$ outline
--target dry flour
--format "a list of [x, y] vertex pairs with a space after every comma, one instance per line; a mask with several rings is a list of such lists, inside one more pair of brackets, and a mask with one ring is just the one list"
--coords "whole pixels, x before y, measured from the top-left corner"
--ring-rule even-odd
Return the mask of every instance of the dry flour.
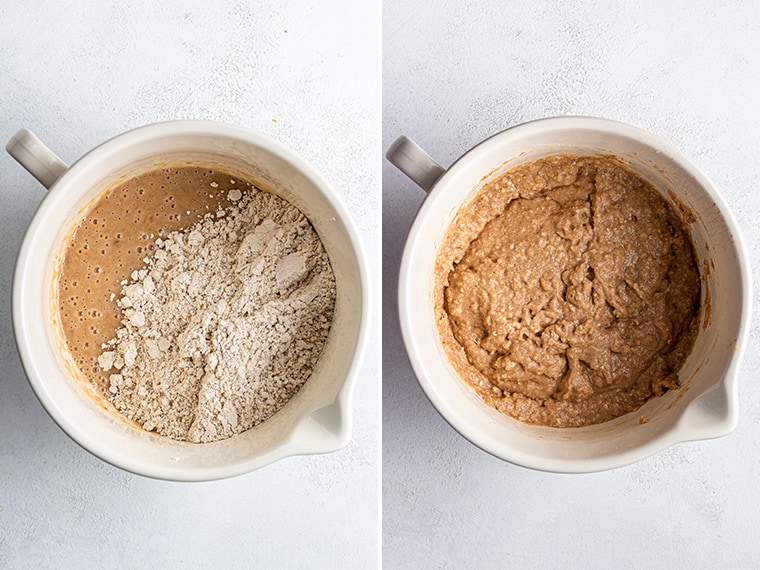
[[277, 196], [249, 186], [245, 191], [232, 190], [228, 197], [233, 205], [206, 216], [190, 228], [156, 241], [156, 248], [143, 270], [133, 272], [131, 281], [125, 281], [118, 304], [123, 314], [122, 326], [97, 360], [104, 371], [112, 371], [107, 396], [121, 413], [150, 431], [179, 440], [209, 442], [227, 438], [267, 419], [284, 406], [309, 377], [321, 351], [331, 325], [336, 293], [334, 276], [322, 244], [306, 217], [296, 208]]

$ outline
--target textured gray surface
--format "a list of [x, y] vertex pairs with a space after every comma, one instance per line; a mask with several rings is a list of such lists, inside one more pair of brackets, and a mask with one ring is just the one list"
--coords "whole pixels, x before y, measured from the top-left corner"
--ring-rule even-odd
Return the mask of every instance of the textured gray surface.
[[[609, 2], [444, 2], [433, 9], [428, 1], [384, 2], [383, 55], [383, 149], [402, 133], [410, 136], [445, 166], [487, 136], [524, 121], [554, 115], [594, 115], [619, 120], [644, 128], [677, 146], [714, 181], [733, 210], [745, 237], [757, 282], [760, 251], [760, 195], [756, 190], [760, 78], [757, 55], [760, 51], [756, 4], [737, 1], [722, 9], [717, 2], [648, 2], [626, 5]], [[454, 432], [434, 411], [415, 381], [401, 341], [395, 309], [397, 271], [404, 239], [424, 194], [388, 163], [383, 164], [383, 555], [386, 568], [663, 568], [754, 567], [760, 558], [757, 530], [760, 526], [760, 396], [758, 354], [760, 331], [756, 317], [740, 375], [741, 417], [736, 431], [724, 439], [678, 445], [639, 463], [610, 472], [576, 476], [541, 473], [510, 465], [483, 453]]]
[[[72, 161], [97, 144], [131, 127], [172, 118], [216, 119], [252, 128], [286, 145], [315, 167], [340, 195], [357, 224], [367, 252], [373, 284], [379, 282], [378, 165], [380, 150], [378, 136], [380, 75], [378, 9], [375, 3], [290, 1], [138, 2], [0, 2], [0, 102], [0, 140], [4, 144], [18, 128], [29, 127], [66, 161]], [[0, 152], [0, 291], [0, 568], [254, 568], [372, 568], [377, 562], [378, 409], [379, 311], [375, 312], [370, 339], [355, 394], [353, 439], [344, 450], [330, 455], [292, 458], [247, 475], [216, 483], [174, 484], [137, 477], [98, 461], [66, 437], [49, 418], [27, 384], [15, 350], [10, 319], [10, 289], [13, 265], [24, 230], [45, 191], [4, 152]]]

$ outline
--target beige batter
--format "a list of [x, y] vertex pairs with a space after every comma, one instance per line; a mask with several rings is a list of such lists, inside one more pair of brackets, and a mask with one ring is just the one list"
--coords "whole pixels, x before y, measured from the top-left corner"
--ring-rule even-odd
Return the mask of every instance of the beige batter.
[[436, 280], [438, 329], [446, 352], [460, 375], [469, 382], [485, 401], [503, 413], [529, 423], [560, 427], [572, 427], [600, 423], [637, 409], [647, 400], [680, 386], [678, 372], [693, 346], [698, 330], [700, 279], [689, 234], [680, 218], [654, 188], [626, 168], [622, 160], [610, 156], [594, 157], [552, 156], [519, 166], [489, 183], [459, 213], [447, 233], [437, 260]]
[[102, 352], [102, 344], [113, 338], [120, 323], [121, 315], [114, 296], [120, 293], [122, 281], [129, 278], [130, 274], [144, 265], [143, 259], [155, 248], [155, 239], [171, 231], [190, 226], [202, 215], [227, 204], [227, 197], [231, 189], [242, 189], [246, 183], [224, 172], [191, 166], [156, 169], [130, 179], [108, 191], [95, 205], [78, 226], [66, 251], [59, 283], [59, 300], [61, 320], [68, 346], [80, 371], [103, 391], [108, 384], [108, 375], [99, 368], [97, 358]]

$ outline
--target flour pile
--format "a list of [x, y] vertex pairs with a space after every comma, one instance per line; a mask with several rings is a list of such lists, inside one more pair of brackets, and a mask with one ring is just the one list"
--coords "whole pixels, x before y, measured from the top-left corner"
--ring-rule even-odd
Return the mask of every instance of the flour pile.
[[104, 345], [98, 362], [103, 371], [111, 371], [107, 396], [120, 412], [146, 429], [177, 440], [208, 442], [229, 438], [271, 417], [288, 402], [309, 377], [323, 347], [331, 324], [336, 294], [335, 279], [324, 247], [306, 217], [296, 208], [277, 196], [249, 186], [245, 191], [233, 190], [228, 194], [231, 206], [207, 215], [190, 228], [156, 240], [156, 248], [143, 269], [133, 272], [131, 282], [124, 281], [119, 305], [124, 317], [116, 337]]

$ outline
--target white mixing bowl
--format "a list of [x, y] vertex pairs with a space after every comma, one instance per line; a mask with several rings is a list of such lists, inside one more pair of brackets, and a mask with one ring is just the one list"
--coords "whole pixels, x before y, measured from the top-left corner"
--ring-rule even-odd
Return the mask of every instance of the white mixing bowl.
[[[334, 451], [344, 446], [350, 437], [352, 393], [366, 337], [369, 308], [367, 272], [357, 232], [334, 192], [309, 166], [277, 143], [246, 129], [208, 121], [177, 121], [151, 125], [122, 134], [97, 147], [68, 168], [28, 130], [19, 131], [8, 144], [6, 149], [49, 189], [25, 235], [17, 261], [13, 286], [13, 321], [20, 357], [30, 382], [41, 403], [60, 427], [80, 445], [105, 461], [135, 473], [171, 480], [211, 480], [237, 475], [291, 455]], [[68, 237], [94, 200], [118, 178], [134, 174], [173, 153], [208, 160], [237, 171], [297, 206], [309, 219], [322, 240], [336, 276], [337, 294], [334, 318], [327, 342], [311, 377], [285, 407], [266, 422], [227, 440], [202, 444], [175, 441], [143, 431], [126, 422], [107, 401], [93, 389], [77, 369], [65, 343], [57, 309], [56, 277]]]
[[[445, 170], [409, 139], [403, 136], [390, 147], [387, 158], [429, 192], [415, 219], [404, 250], [399, 276], [399, 315], [404, 342], [418, 381], [437, 410], [458, 432], [485, 451], [510, 462], [537, 469], [558, 472], [590, 472], [622, 466], [655, 453], [674, 443], [723, 436], [735, 429], [738, 405], [737, 371], [747, 341], [751, 308], [750, 264], [734, 218], [716, 188], [703, 173], [676, 149], [638, 128], [603, 119], [578, 117], [563, 117], [535, 121], [511, 128], [478, 144]], [[436, 257], [447, 229], [460, 207], [469, 202], [485, 181], [519, 164], [553, 154], [613, 154], [630, 161], [630, 168], [651, 183], [669, 200], [668, 189], [696, 215], [690, 226], [702, 279], [702, 301], [711, 308], [704, 311], [698, 340], [679, 374], [684, 386], [661, 397], [650, 399], [640, 410], [601, 424], [579, 428], [554, 428], [524, 424], [487, 406], [456, 373], [440, 344], [434, 310], [434, 270]], [[643, 415], [648, 423], [638, 421]]]

